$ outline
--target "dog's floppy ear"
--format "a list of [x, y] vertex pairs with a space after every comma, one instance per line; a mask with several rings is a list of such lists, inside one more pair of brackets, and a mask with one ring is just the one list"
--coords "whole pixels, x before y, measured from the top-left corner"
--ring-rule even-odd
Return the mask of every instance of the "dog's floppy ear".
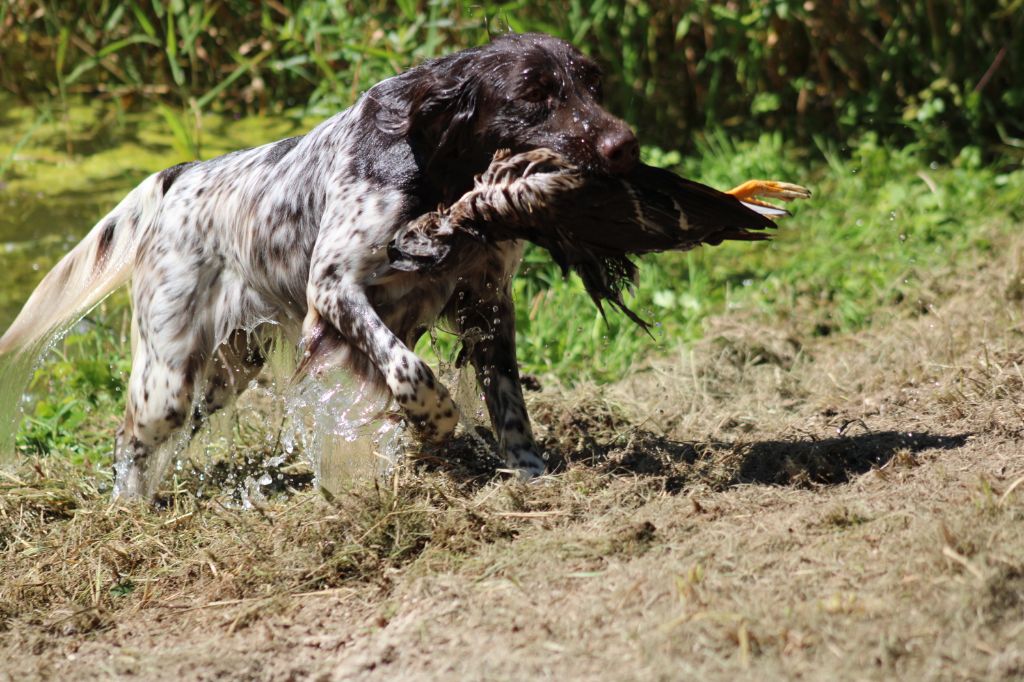
[[458, 154], [461, 149], [471, 141], [480, 98], [480, 82], [454, 64], [447, 69], [420, 67], [402, 77], [403, 84], [392, 94], [396, 101], [378, 114], [378, 126], [385, 132], [407, 135], [424, 153], [430, 161]]

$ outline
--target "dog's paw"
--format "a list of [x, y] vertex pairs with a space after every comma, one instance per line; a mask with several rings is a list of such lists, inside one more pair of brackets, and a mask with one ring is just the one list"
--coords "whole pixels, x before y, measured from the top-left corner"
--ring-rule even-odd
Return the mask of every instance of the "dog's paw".
[[445, 388], [439, 385], [433, 395], [418, 401], [406, 408], [406, 415], [415, 437], [424, 443], [439, 444], [446, 442], [452, 437], [458, 424], [460, 416], [459, 410]]
[[530, 480], [545, 474], [547, 468], [544, 459], [530, 447], [509, 447], [506, 451], [506, 462], [509, 468], [516, 470], [522, 480]]

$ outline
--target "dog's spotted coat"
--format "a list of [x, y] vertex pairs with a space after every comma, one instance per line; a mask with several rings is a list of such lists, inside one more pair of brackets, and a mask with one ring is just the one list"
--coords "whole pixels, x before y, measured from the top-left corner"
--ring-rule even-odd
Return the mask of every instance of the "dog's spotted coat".
[[[125, 419], [115, 439], [120, 495], [149, 496], [145, 481], [159, 478], [147, 469], [155, 449], [188, 421], [190, 410], [211, 413], [244, 387], [262, 366], [262, 324], [277, 323], [301, 343], [307, 372], [344, 364], [367, 380], [385, 385], [422, 439], [437, 444], [452, 436], [460, 415], [448, 392], [410, 348], [437, 319], [445, 316], [464, 340], [464, 354], [476, 369], [499, 445], [508, 465], [531, 477], [545, 472], [524, 405], [515, 356], [515, 329], [510, 284], [523, 252], [521, 243], [466, 244], [440, 268], [426, 272], [398, 270], [390, 262], [387, 246], [406, 223], [461, 196], [499, 148], [517, 151], [547, 146], [595, 174], [626, 172], [637, 161], [637, 143], [628, 126], [600, 107], [600, 74], [596, 66], [565, 42], [541, 35], [506, 35], [487, 45], [429, 62], [372, 87], [355, 105], [301, 136], [210, 160], [179, 165], [149, 177], [49, 274], [0, 344], [0, 352], [55, 327], [60, 316], [78, 312], [132, 275], [132, 367]], [[70, 289], [83, 291], [73, 303], [59, 305], [40, 330], [26, 331], [33, 314]]]

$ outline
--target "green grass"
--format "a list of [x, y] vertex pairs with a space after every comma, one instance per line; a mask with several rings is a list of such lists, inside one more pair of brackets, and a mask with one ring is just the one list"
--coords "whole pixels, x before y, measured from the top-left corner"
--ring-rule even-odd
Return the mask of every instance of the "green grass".
[[97, 465], [108, 461], [112, 449], [114, 433], [123, 413], [126, 381], [131, 365], [126, 337], [128, 325], [127, 311], [122, 301], [111, 306], [102, 306], [72, 332], [34, 374], [29, 391], [38, 398], [23, 419], [17, 438], [17, 449], [26, 454], [60, 454], [78, 465]]

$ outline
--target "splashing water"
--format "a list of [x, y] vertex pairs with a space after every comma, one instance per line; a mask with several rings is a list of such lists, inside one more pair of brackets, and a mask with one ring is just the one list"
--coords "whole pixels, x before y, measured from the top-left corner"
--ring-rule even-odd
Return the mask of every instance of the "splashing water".
[[286, 453], [300, 448], [313, 471], [315, 484], [333, 494], [341, 492], [355, 480], [382, 475], [396, 462], [402, 430], [398, 421], [384, 416], [391, 400], [371, 393], [364, 384], [339, 371], [318, 379], [305, 376], [287, 391], [285, 412], [290, 422], [282, 432], [282, 443]]
[[[295, 377], [294, 344], [278, 335], [274, 339], [269, 360], [260, 379], [253, 381], [235, 404], [212, 417], [201, 433], [202, 447], [190, 446], [187, 453], [200, 474], [209, 473], [211, 480], [222, 479], [221, 488], [234, 489], [234, 496], [244, 509], [262, 503], [270, 493], [284, 487], [282, 470], [298, 467], [312, 472], [313, 484], [332, 495], [340, 493], [357, 481], [383, 475], [398, 457], [403, 429], [400, 423], [385, 413], [391, 405], [390, 398], [379, 395], [344, 370], [329, 371], [322, 375]], [[227, 476], [215, 475], [218, 457], [229, 470]]]
[[77, 324], [79, 320], [72, 320], [49, 335], [19, 350], [0, 357], [0, 468], [12, 468], [17, 460], [16, 439], [20, 423], [33, 402], [28, 390], [36, 370], [45, 362], [48, 355], [59, 345], [70, 330]]
[[0, 358], [0, 468], [12, 468], [16, 461], [16, 437], [19, 424], [28, 406], [28, 399], [24, 393], [39, 363], [37, 358], [44, 354], [45, 347], [22, 353]]

